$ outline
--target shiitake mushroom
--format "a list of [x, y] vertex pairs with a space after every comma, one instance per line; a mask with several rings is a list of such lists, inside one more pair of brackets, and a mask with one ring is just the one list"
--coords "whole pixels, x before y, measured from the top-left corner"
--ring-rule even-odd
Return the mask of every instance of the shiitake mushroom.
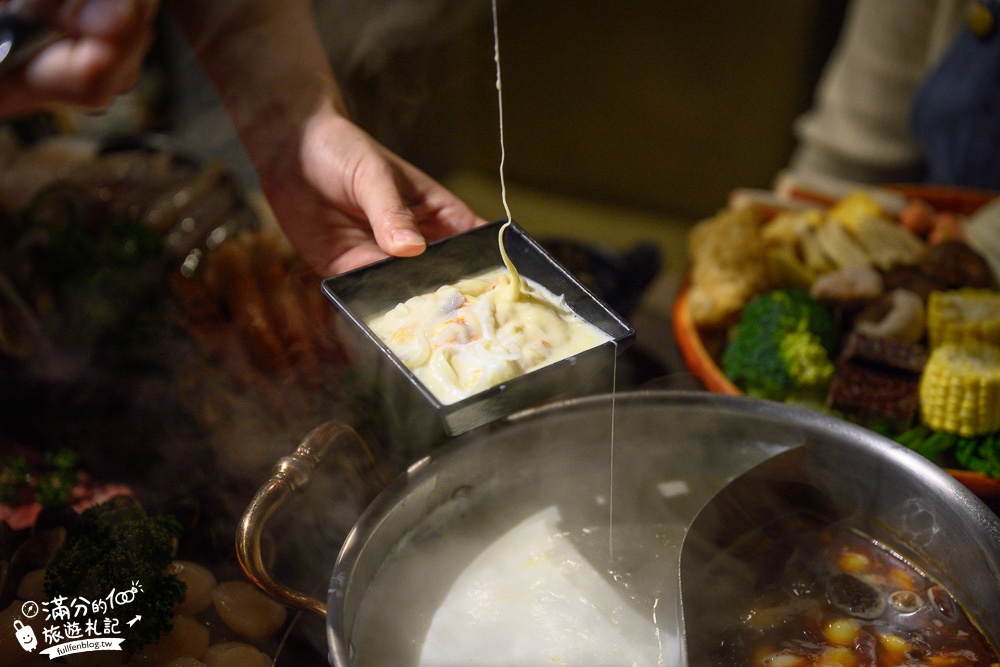
[[853, 617], [868, 620], [876, 619], [885, 611], [886, 600], [879, 590], [858, 577], [846, 572], [837, 572], [828, 577], [826, 589], [827, 597], [830, 604]]
[[970, 288], [995, 289], [997, 284], [989, 265], [984, 258], [963, 241], [953, 239], [943, 241], [928, 246], [918, 262], [918, 267], [922, 273], [943, 284], [947, 289]]

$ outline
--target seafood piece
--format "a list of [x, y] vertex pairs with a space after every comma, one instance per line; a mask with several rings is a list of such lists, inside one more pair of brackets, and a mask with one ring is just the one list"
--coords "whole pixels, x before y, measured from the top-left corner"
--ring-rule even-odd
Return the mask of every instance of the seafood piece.
[[932, 244], [936, 244], [944, 241], [963, 240], [965, 235], [964, 228], [965, 217], [950, 211], [943, 211], [937, 213], [934, 220], [934, 227], [928, 235], [927, 240]]
[[278, 252], [275, 243], [268, 239], [261, 239], [253, 246], [251, 260], [255, 274], [262, 288], [270, 319], [276, 333], [280, 338], [292, 369], [309, 389], [318, 389], [323, 385], [324, 379], [321, 369], [310, 322], [293, 278], [283, 262], [275, 261]]
[[903, 344], [916, 344], [922, 339], [926, 329], [925, 309], [922, 298], [915, 293], [902, 289], [895, 289], [886, 296], [886, 311], [876, 319], [866, 319], [866, 312], [862, 313], [855, 325], [856, 331], [869, 337], [893, 340]]
[[214, 271], [213, 278], [217, 292], [225, 296], [227, 306], [235, 327], [246, 345], [255, 364], [268, 373], [286, 372], [290, 367], [283, 344], [270, 319], [263, 293], [250, 265], [251, 249], [245, 244], [235, 240], [221, 244], [215, 251], [212, 264]]
[[238, 379], [253, 388], [276, 416], [286, 421], [309, 411], [305, 388], [297, 384], [294, 369], [271, 315], [263, 289], [252, 269], [250, 241], [231, 240], [224, 243], [209, 256], [209, 260], [196, 278], [175, 277], [174, 284], [182, 304], [189, 309], [185, 324], [192, 335]]
[[285, 623], [287, 616], [287, 609], [268, 597], [258, 588], [248, 581], [233, 581], [222, 582], [216, 586], [212, 594], [214, 608], [225, 625], [242, 637], [254, 640], [262, 640], [274, 635]]
[[934, 220], [936, 213], [935, 209], [928, 202], [918, 199], [909, 200], [899, 215], [899, 222], [902, 227], [921, 237], [925, 237], [931, 232], [934, 227]]
[[883, 293], [883, 279], [881, 274], [870, 266], [866, 264], [852, 267], [825, 274], [816, 279], [810, 289], [810, 295], [815, 299], [822, 301], [849, 302], [868, 301], [876, 298]]
[[204, 656], [206, 667], [270, 667], [273, 663], [272, 658], [251, 645], [238, 642], [223, 642], [209, 647]]
[[206, 567], [200, 564], [188, 561], [172, 561], [168, 567], [168, 573], [177, 577], [185, 586], [185, 598], [175, 608], [176, 613], [193, 615], [203, 612], [212, 604], [213, 592], [217, 584], [215, 575]]
[[[321, 278], [306, 267], [290, 249], [282, 236], [244, 231], [236, 238], [224, 239], [215, 250], [206, 250], [188, 272], [183, 265], [171, 275], [171, 286], [182, 312], [184, 327], [213, 358], [219, 361], [240, 381], [255, 391], [274, 414], [284, 421], [310, 414], [310, 398], [336, 380], [346, 363], [333, 328], [333, 309], [320, 290]], [[194, 387], [188, 400], [203, 420], [212, 423], [219, 411], [225, 412], [225, 405], [214, 405], [212, 398]]]
[[173, 660], [188, 656], [203, 656], [209, 647], [210, 637], [210, 629], [198, 620], [190, 616], [179, 614], [173, 617], [171, 630], [154, 643], [145, 646], [134, 656], [133, 661], [139, 665], [158, 665], [167, 664]]

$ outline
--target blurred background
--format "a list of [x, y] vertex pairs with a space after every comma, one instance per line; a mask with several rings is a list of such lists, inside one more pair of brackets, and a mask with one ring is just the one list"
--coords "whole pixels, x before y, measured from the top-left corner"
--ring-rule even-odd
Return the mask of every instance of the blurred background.
[[[658, 251], [660, 272], [644, 292], [643, 305], [636, 314], [639, 347], [654, 350], [666, 368], [680, 367], [672, 346], [663, 336], [669, 328], [669, 309], [686, 264], [685, 237], [690, 225], [724, 207], [729, 192], [738, 187], [768, 187], [794, 149], [793, 122], [809, 106], [816, 81], [840, 31], [847, 0], [759, 0], [722, 4], [690, 0], [606, 2], [500, 0], [498, 7], [506, 159], [504, 168], [512, 217], [539, 239], [571, 239], [603, 252], [622, 253], [647, 244]], [[316, 5], [320, 29], [355, 120], [383, 143], [447, 185], [486, 219], [504, 218], [500, 187], [500, 139], [492, 11], [488, 0], [319, 0]], [[209, 84], [167, 20], [163, 48], [170, 89], [169, 123], [180, 144], [196, 152], [226, 155], [251, 184], [253, 176]]]
[[[845, 3], [815, 0], [751, 1], [721, 5], [690, 0], [608, 2], [557, 0], [530, 2], [501, 1], [499, 25], [508, 177], [511, 182], [559, 194], [683, 217], [696, 217], [714, 213], [734, 186], [765, 186], [786, 161], [792, 146], [791, 124], [809, 103], [815, 81], [839, 28]], [[499, 154], [492, 26], [488, 3], [383, 0], [384, 10], [354, 19], [346, 14], [351, 3], [335, 3], [323, 14], [324, 30], [340, 48], [331, 54], [353, 104], [357, 119], [387, 143], [441, 179], [468, 171], [496, 179]], [[419, 7], [409, 36], [402, 15]]]
[[[0, 312], [4, 316], [0, 350], [0, 451], [38, 460], [41, 452], [70, 444], [95, 482], [128, 483], [147, 507], [181, 516], [188, 556], [227, 577], [239, 577], [232, 557], [233, 525], [274, 462], [323, 420], [357, 413], [343, 387], [350, 375], [328, 325], [332, 312], [313, 276], [268, 237], [226, 246], [227, 235], [269, 227], [252, 169], [218, 97], [169, 16], [162, 12], [158, 40], [141, 83], [100, 116], [65, 109], [0, 125]], [[686, 234], [693, 223], [720, 210], [735, 187], [767, 187], [793, 151], [793, 122], [809, 105], [817, 78], [840, 29], [847, 0], [747, 0], [737, 3], [654, 0], [499, 0], [499, 38], [508, 196], [512, 217], [574, 270], [594, 281], [638, 330], [630, 364], [618, 365], [619, 389], [663, 375], [694, 387], [674, 346], [669, 313], [686, 268]], [[317, 0], [317, 21], [355, 121], [384, 144], [447, 185], [486, 219], [504, 218], [500, 186], [500, 133], [490, 0]], [[296, 521], [276, 528], [272, 555], [291, 585], [322, 591], [338, 545], [372, 494], [368, 452], [343, 456], [359, 463], [314, 482], [314, 499], [294, 506]], [[288, 339], [261, 355], [260, 336], [239, 314], [249, 305], [267, 312], [316, 316], [299, 330], [316, 354], [304, 362], [286, 357]], [[135, 207], [169, 213], [162, 252], [135, 257], [135, 237], [105, 238], [108, 203], [116, 216]], [[38, 151], [45, 138], [97, 137], [104, 153], [59, 140]], [[93, 247], [50, 233], [75, 228], [98, 237]], [[102, 247], [105, 261], [83, 265], [80, 251]], [[170, 203], [179, 191], [198, 194], [186, 209]]]
[[[839, 32], [845, 0], [758, 0], [721, 4], [688, 0], [607, 2], [558, 0], [532, 2], [501, 0], [499, 6], [500, 55], [503, 81], [507, 182], [516, 192], [614, 207], [669, 219], [692, 220], [716, 212], [734, 186], [766, 187], [790, 156], [793, 120], [808, 106], [818, 74]], [[370, 2], [318, 0], [320, 27], [356, 121], [395, 151], [463, 194], [487, 218], [502, 217], [498, 173], [500, 154], [491, 8], [488, 0], [375, 0]], [[184, 51], [168, 27], [166, 43], [177, 134], [202, 151], [220, 147], [224, 114], [210, 111], [211, 92], [193, 60], [177, 56]], [[567, 227], [587, 233], [582, 221], [565, 220]], [[520, 200], [511, 195], [512, 216], [518, 218]], [[560, 221], [521, 219], [522, 224], [556, 224]]]
[[[17, 444], [46, 448], [79, 441], [108, 480], [133, 481], [156, 499], [180, 496], [197, 485], [216, 493], [215, 467], [238, 476], [241, 488], [227, 499], [235, 515], [274, 462], [319, 422], [355, 408], [340, 384], [348, 374], [326, 319], [333, 315], [317, 283], [280, 242], [258, 233], [247, 243], [224, 243], [251, 230], [278, 230], [257, 190], [256, 177], [216, 93], [167, 11], [160, 12], [158, 37], [140, 84], [99, 115], [61, 109], [0, 124], [0, 235], [3, 331], [0, 361], [0, 435]], [[818, 76], [839, 32], [847, 0], [752, 0], [724, 4], [690, 0], [603, 2], [592, 0], [498, 0], [507, 195], [513, 218], [632, 323], [638, 333], [627, 364], [618, 365], [619, 389], [663, 377], [695, 387], [672, 340], [670, 310], [686, 269], [686, 235], [693, 223], [720, 210], [734, 187], [767, 187], [792, 154], [794, 121], [809, 105]], [[500, 131], [492, 6], [489, 0], [316, 0], [317, 22], [354, 119], [384, 144], [447, 185], [486, 219], [504, 218], [500, 187]], [[137, 257], [139, 227], [108, 231], [107, 219], [157, 217], [163, 248]], [[270, 314], [271, 322], [247, 322], [248, 307]], [[313, 351], [304, 361], [288, 357], [305, 340]], [[175, 471], [200, 471], [186, 484], [178, 484]]]

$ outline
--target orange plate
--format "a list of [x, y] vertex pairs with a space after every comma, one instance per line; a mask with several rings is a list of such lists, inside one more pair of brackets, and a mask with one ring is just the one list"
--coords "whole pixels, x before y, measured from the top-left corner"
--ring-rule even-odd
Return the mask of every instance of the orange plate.
[[[726, 377], [705, 345], [701, 333], [691, 320], [687, 306], [688, 285], [684, 284], [680, 291], [672, 308], [672, 324], [675, 337], [683, 359], [689, 371], [702, 382], [710, 392], [735, 395], [743, 393]], [[969, 214], [992, 199], [997, 193], [939, 186], [901, 185], [886, 186], [902, 192], [909, 198], [918, 198], [928, 202], [937, 209]], [[1000, 481], [981, 473], [964, 470], [948, 469], [949, 473], [979, 497], [989, 501], [1000, 501]]]

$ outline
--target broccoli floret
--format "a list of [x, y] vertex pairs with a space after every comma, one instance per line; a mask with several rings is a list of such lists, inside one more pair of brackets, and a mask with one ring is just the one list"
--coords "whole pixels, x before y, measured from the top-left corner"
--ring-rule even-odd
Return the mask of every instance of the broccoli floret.
[[[109, 595], [139, 586], [140, 592], [119, 612], [109, 608], [107, 616], [120, 619], [119, 630], [125, 638], [123, 648], [133, 653], [145, 645], [153, 642], [172, 628], [173, 606], [184, 598], [185, 586], [177, 577], [165, 571], [173, 558], [182, 527], [170, 516], [149, 517], [140, 505], [126, 497], [118, 497], [86, 510], [70, 527], [65, 541], [46, 570], [45, 591], [51, 601], [58, 596], [69, 599], [82, 598], [92, 602], [107, 600]], [[131, 628], [125, 623], [136, 616], [142, 616]]]
[[722, 355], [722, 369], [728, 378], [748, 394], [773, 400], [820, 400], [833, 373], [833, 357], [839, 337], [835, 321], [826, 309], [801, 290], [785, 289], [768, 292], [752, 300], [744, 307], [731, 339]]
[[53, 506], [67, 503], [70, 499], [72, 489], [77, 483], [77, 472], [79, 456], [74, 449], [67, 448], [46, 453], [40, 463], [32, 464], [23, 456], [7, 457], [0, 458], [0, 502], [17, 503], [25, 503], [36, 502], [43, 506]]

